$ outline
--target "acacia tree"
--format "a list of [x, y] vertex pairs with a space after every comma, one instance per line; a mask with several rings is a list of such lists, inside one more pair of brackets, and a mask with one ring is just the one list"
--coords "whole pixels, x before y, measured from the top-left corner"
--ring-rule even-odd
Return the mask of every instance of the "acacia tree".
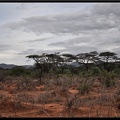
[[91, 56], [90, 60], [95, 64], [93, 65], [95, 65], [102, 71], [103, 71], [103, 67], [102, 69], [101, 64], [102, 62], [97, 51], [93, 51], [89, 53]]
[[69, 69], [71, 70], [71, 74], [73, 69], [71, 66], [69, 66], [69, 62], [70, 63], [76, 60], [76, 56], [72, 54], [62, 54], [61, 57], [63, 58], [61, 64], [62, 74], [64, 70], [66, 67], [69, 67]]
[[113, 69], [115, 69], [115, 65], [118, 61], [119, 63], [120, 57], [119, 59], [116, 55], [114, 56], [113, 56], [112, 60], [113, 58]]
[[115, 53], [111, 52], [103, 52], [99, 54], [98, 55], [97, 51], [93, 51], [89, 53], [81, 53], [76, 55], [70, 54], [61, 54], [58, 52], [59, 53], [54, 53], [50, 54], [44, 53], [40, 55], [30, 55], [26, 56], [27, 58], [32, 59], [35, 61], [35, 65], [36, 67], [39, 71], [40, 83], [42, 83], [41, 78], [43, 75], [43, 73], [47, 73], [48, 74], [51, 69], [53, 72], [57, 69], [56, 68], [62, 73], [63, 73], [65, 69], [69, 67], [70, 70], [71, 70], [71, 74], [73, 70], [73, 68], [68, 66], [70, 65], [68, 64], [74, 61], [81, 65], [82, 63], [85, 67], [85, 69], [88, 73], [90, 67], [89, 64], [90, 63], [91, 63], [95, 65], [101, 69], [103, 72], [103, 69], [107, 69], [105, 70], [109, 71], [109, 67], [110, 61], [115, 61], [113, 62], [112, 63], [113, 66], [113, 63], [115, 67], [115, 62], [120, 61], [120, 60], [116, 55]]
[[[114, 64], [114, 60], [118, 59], [117, 58], [116, 53], [112, 52], [101, 52], [99, 55], [100, 58], [103, 63], [103, 66], [105, 70], [109, 71], [109, 66], [107, 65]], [[111, 64], [111, 62], [112, 62], [112, 63]]]
[[26, 56], [27, 58], [32, 59], [35, 61], [35, 65], [36, 67], [39, 71], [40, 84], [42, 84], [42, 80], [41, 79], [43, 75], [44, 69], [45, 68], [44, 65], [45, 64], [47, 60], [46, 55], [44, 52], [42, 55], [30, 55]]
[[63, 61], [59, 54], [59, 53], [50, 54], [44, 53], [41, 55], [30, 55], [26, 56], [27, 58], [32, 59], [35, 61], [35, 65], [36, 67], [39, 71], [40, 83], [42, 83], [41, 79], [44, 73], [47, 73], [48, 74], [50, 70], [51, 70], [55, 71], [57, 67], [59, 69], [60, 69], [59, 66], [59, 64]]
[[51, 54], [46, 54], [46, 55], [48, 58], [48, 62], [51, 63], [51, 68], [54, 72], [56, 69], [56, 68], [60, 70], [60, 66], [59, 68], [61, 62], [63, 61], [62, 57], [61, 57], [59, 52], [57, 53], [52, 54], [54, 53]]
[[75, 56], [71, 54], [60, 54], [60, 52], [52, 54], [47, 54], [47, 56], [51, 62], [52, 64], [53, 62], [54, 67], [52, 68], [58, 68], [61, 73], [63, 74], [64, 71], [67, 66], [68, 68], [68, 63], [72, 62]]
[[88, 73], [89, 68], [88, 65], [88, 62], [89, 64], [92, 60], [93, 56], [93, 54], [89, 53], [80, 53], [82, 54], [77, 54], [76, 57], [77, 62], [81, 65], [81, 64], [85, 65], [85, 68]]

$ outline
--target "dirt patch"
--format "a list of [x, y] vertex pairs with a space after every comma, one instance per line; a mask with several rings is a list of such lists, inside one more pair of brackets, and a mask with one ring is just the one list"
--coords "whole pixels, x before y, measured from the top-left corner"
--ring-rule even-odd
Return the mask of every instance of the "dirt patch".
[[67, 86], [58, 85], [57, 87], [52, 84], [51, 86], [43, 85], [36, 86], [36, 89], [32, 91], [27, 90], [12, 92], [9, 91], [15, 90], [16, 85], [11, 83], [10, 85], [6, 85], [3, 83], [1, 83], [0, 98], [0, 115], [3, 117], [54, 117], [112, 117], [116, 117], [120, 116], [120, 107], [119, 92], [118, 88], [115, 87], [111, 88], [105, 88], [101, 87], [101, 85], [97, 80], [92, 86], [91, 91], [88, 92], [90, 93], [82, 94], [76, 89], [78, 88], [71, 86], [64, 88]]

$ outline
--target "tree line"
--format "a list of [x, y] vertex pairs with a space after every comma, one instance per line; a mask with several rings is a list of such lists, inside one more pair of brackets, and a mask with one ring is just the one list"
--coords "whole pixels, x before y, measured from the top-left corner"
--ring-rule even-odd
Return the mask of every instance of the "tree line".
[[36, 54], [25, 56], [29, 59], [33, 59], [35, 62], [35, 64], [34, 64], [39, 71], [40, 78], [40, 80], [43, 74], [44, 73], [48, 73], [52, 71], [59, 70], [60, 73], [63, 74], [65, 69], [67, 68], [71, 69], [72, 72], [73, 68], [74, 67], [70, 66], [70, 63], [75, 62], [79, 64], [81, 66], [80, 69], [85, 68], [85, 71], [88, 72], [89, 72], [90, 66], [94, 66], [98, 67], [101, 71], [105, 70], [109, 72], [115, 69], [115, 64], [120, 62], [120, 58], [118, 57], [116, 53], [112, 52], [103, 52], [99, 53], [96, 51], [91, 51], [93, 52], [76, 54], [71, 54], [65, 53], [67, 54], [61, 54], [60, 52], [54, 53], [43, 53], [40, 55], [36, 55]]

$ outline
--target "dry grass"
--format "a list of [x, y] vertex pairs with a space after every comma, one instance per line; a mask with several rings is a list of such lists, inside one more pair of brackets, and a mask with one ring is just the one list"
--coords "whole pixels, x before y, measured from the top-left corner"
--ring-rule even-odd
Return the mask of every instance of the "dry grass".
[[[43, 116], [50, 117], [119, 117], [120, 115], [119, 111], [120, 109], [120, 80], [116, 80], [115, 82], [115, 86], [109, 87], [104, 87], [98, 79], [90, 78], [85, 79], [77, 77], [73, 77], [69, 79], [69, 77], [64, 75], [62, 79], [62, 77], [57, 78], [51, 77], [51, 79], [46, 78], [43, 85], [39, 85], [37, 80], [32, 80], [28, 78], [24, 79], [22, 78], [15, 80], [11, 82], [5, 82], [7, 83], [0, 82], [0, 92], [1, 90], [0, 99], [0, 115], [4, 117], [4, 116], [13, 117], [15, 116], [22, 117], [26, 116], [31, 117], [39, 116], [39, 117]], [[88, 85], [84, 88], [83, 84], [87, 84]], [[80, 90], [78, 92], [78, 88], [79, 86]]]

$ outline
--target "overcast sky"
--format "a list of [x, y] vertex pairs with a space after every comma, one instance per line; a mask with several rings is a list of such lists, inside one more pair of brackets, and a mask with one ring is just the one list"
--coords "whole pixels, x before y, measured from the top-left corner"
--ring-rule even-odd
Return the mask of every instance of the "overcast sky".
[[109, 51], [117, 53], [120, 57], [120, 3], [85, 3], [81, 2], [81, 3], [75, 2], [77, 3], [52, 3], [54, 2], [48, 3], [43, 3], [37, 2], [39, 3], [0, 3], [0, 63], [14, 64], [18, 65], [22, 65], [33, 64], [34, 62], [33, 60], [27, 61], [29, 60], [25, 57], [32, 54], [51, 53], [59, 52], [64, 53], [70, 53], [75, 54], [96, 51], [100, 52]]

